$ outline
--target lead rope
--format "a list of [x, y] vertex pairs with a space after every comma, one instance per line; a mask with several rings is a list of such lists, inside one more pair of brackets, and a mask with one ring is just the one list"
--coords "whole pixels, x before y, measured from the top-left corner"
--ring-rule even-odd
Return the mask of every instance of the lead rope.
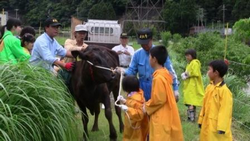
[[[121, 72], [120, 75], [119, 89], [119, 93], [116, 102], [115, 100], [115, 105], [121, 108], [121, 105], [123, 104], [120, 104], [116, 103], [120, 101], [119, 100], [118, 98], [121, 94], [122, 81], [123, 77], [123, 72]], [[128, 118], [129, 123], [132, 129], [136, 130], [140, 128], [140, 126], [136, 127], [133, 126], [131, 120], [131, 119], [128, 113], [126, 111], [125, 113]]]

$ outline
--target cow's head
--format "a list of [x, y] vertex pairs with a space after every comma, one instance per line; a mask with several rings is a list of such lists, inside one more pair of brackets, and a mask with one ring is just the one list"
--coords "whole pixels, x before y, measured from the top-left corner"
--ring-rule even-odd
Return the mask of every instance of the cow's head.
[[79, 63], [83, 65], [85, 65], [80, 67], [76, 65], [76, 69], [83, 69], [80, 71], [84, 73], [81, 74], [86, 74], [96, 83], [102, 83], [110, 81], [116, 76], [114, 71], [111, 70], [114, 70], [118, 65], [119, 67], [119, 62], [118, 55], [113, 51], [107, 48], [98, 46], [89, 45], [85, 50], [80, 52], [76, 51], [72, 51], [72, 55], [76, 58], [77, 61], [84, 61], [84, 63]]

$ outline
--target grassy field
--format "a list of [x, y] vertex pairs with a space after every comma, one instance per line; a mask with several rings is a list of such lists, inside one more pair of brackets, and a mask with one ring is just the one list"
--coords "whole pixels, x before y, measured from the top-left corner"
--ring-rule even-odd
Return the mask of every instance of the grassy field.
[[[180, 97], [180, 101], [178, 103], [178, 107], [181, 118], [183, 131], [184, 135], [185, 141], [198, 141], [199, 139], [199, 134], [200, 130], [198, 127], [197, 123], [192, 123], [187, 121], [186, 115], [186, 111], [187, 109], [183, 103], [183, 97]], [[108, 141], [109, 139], [109, 132], [108, 123], [106, 119], [104, 114], [104, 110], [101, 110], [101, 112], [99, 118], [99, 128], [100, 130], [95, 132], [91, 132], [91, 130], [94, 120], [94, 116], [89, 115], [89, 122], [88, 126], [89, 132], [90, 137], [89, 138], [90, 141]], [[249, 140], [250, 137], [249, 130], [245, 129], [245, 130], [235, 121], [233, 121], [232, 129], [234, 140], [235, 141], [245, 141]], [[114, 106], [112, 107], [113, 115], [113, 122], [117, 132], [118, 137], [118, 141], [122, 141], [122, 135], [119, 131], [118, 119], [114, 111]], [[129, 44], [133, 46], [136, 51], [140, 46], [141, 45], [137, 44], [136, 40], [131, 40]], [[77, 120], [79, 120], [79, 132], [82, 133], [83, 129], [82, 130], [81, 115], [79, 114], [77, 115], [76, 116]], [[56, 37], [57, 41], [61, 44], [64, 44], [66, 38], [60, 37]], [[161, 44], [158, 42], [154, 42], [155, 45]], [[199, 112], [200, 108], [197, 108], [197, 115]], [[182, 91], [180, 87], [180, 89], [180, 94]], [[82, 140], [82, 136], [81, 138], [78, 140]]]
[[[186, 116], [186, 112], [187, 108], [186, 107], [183, 103], [183, 99], [184, 98], [180, 97], [180, 101], [178, 103], [178, 107], [181, 118], [183, 132], [184, 134], [185, 141], [199, 141], [199, 134], [200, 130], [197, 123], [188, 122]], [[109, 141], [109, 126], [104, 114], [104, 110], [102, 109], [100, 114], [98, 124], [99, 122], [99, 131], [93, 132], [91, 132], [92, 126], [94, 121], [94, 117], [89, 114], [89, 121], [88, 128], [90, 137], [89, 138], [90, 141]], [[235, 141], [245, 141], [249, 140], [250, 136], [249, 131], [243, 129], [237, 122], [233, 121], [232, 129], [234, 140]], [[114, 108], [115, 107], [112, 107], [113, 117], [113, 121], [118, 137], [118, 141], [122, 141], [122, 133], [119, 133], [119, 126], [118, 119], [115, 113]], [[80, 115], [77, 115], [77, 119], [79, 120], [79, 132], [82, 132], [81, 117]], [[201, 108], [197, 108], [197, 113], [199, 113], [200, 109]]]

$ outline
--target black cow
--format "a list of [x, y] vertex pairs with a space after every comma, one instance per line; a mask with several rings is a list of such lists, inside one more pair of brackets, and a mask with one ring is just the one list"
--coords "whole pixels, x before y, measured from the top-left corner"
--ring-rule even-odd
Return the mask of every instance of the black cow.
[[[116, 100], [119, 88], [119, 80], [120, 76], [113, 70], [119, 65], [119, 61], [118, 56], [115, 52], [107, 48], [98, 46], [94, 46], [90, 45], [88, 48], [81, 52], [73, 51], [72, 54], [76, 59], [75, 69], [73, 70], [71, 79], [70, 90], [78, 104], [83, 113], [82, 119], [85, 133], [84, 138], [86, 139], [88, 135], [87, 125], [89, 120], [86, 109], [87, 107], [92, 115], [96, 114], [95, 115], [95, 121], [93, 126], [92, 131], [98, 130], [98, 117], [100, 110], [99, 103], [103, 103], [105, 106], [105, 116], [109, 122], [110, 136], [110, 140], [116, 140], [117, 136], [114, 126], [112, 122], [112, 115], [110, 103], [110, 99], [109, 95], [112, 90]], [[116, 107], [116, 112], [119, 118], [120, 126], [120, 133], [123, 129], [123, 125], [121, 117], [121, 112], [120, 108]]]

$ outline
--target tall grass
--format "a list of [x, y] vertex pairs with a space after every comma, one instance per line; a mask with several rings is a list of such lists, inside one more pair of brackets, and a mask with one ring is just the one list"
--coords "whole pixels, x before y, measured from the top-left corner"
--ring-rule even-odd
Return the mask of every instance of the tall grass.
[[78, 139], [77, 128], [74, 117], [74, 105], [72, 99], [63, 83], [52, 74], [40, 68], [35, 68], [26, 64], [10, 65], [0, 65], [0, 141], [75, 141]]

